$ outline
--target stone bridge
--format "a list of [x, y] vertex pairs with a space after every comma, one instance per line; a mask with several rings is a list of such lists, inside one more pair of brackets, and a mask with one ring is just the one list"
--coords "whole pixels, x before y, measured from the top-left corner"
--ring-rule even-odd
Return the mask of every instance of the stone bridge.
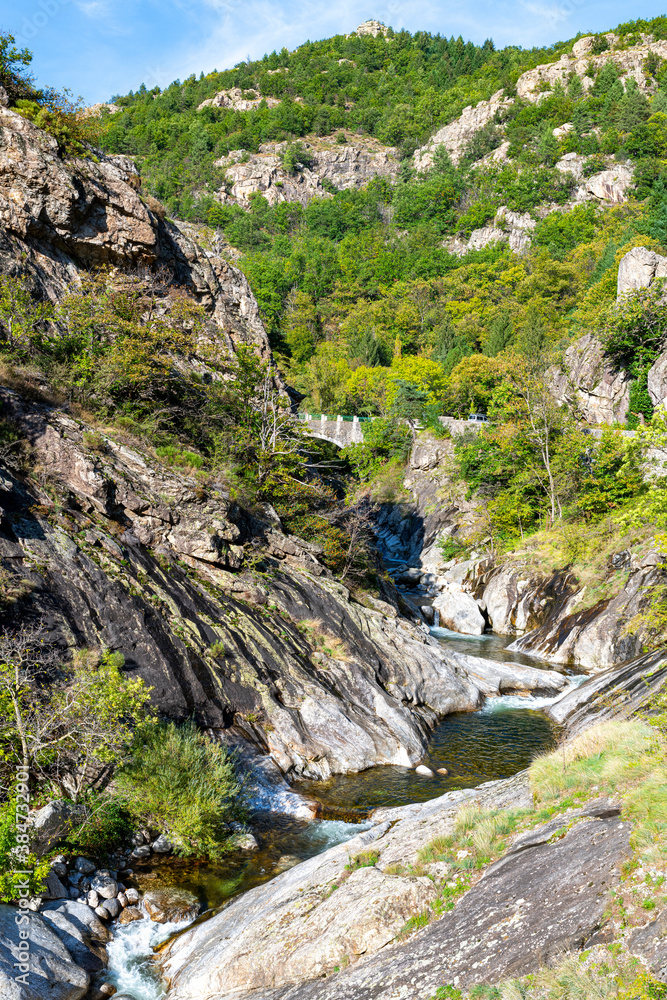
[[[364, 428], [366, 424], [376, 418], [368, 417], [316, 414], [305, 412], [299, 412], [297, 416], [300, 422], [305, 423], [308, 435], [328, 441], [342, 448], [364, 441]], [[478, 431], [484, 424], [473, 421], [463, 420], [450, 417], [440, 416], [440, 421], [444, 426], [449, 427], [452, 436], [460, 435], [468, 430]]]
[[358, 443], [364, 443], [363, 429], [364, 423], [369, 421], [373, 418], [341, 415], [331, 416], [301, 412], [297, 416], [300, 421], [306, 425], [307, 433], [311, 436], [326, 440], [342, 448]]

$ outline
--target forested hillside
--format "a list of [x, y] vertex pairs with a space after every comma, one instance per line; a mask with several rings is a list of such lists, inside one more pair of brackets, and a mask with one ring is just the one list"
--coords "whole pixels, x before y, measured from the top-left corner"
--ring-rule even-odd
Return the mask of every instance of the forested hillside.
[[[596, 330], [615, 294], [616, 266], [624, 251], [639, 244], [660, 249], [667, 224], [662, 158], [667, 150], [667, 97], [664, 59], [647, 50], [639, 80], [624, 67], [622, 56], [650, 38], [656, 42], [667, 36], [667, 21], [631, 22], [591, 41], [588, 77], [574, 72], [553, 84], [541, 82], [539, 95], [517, 96], [517, 82], [523, 73], [572, 51], [573, 41], [530, 51], [479, 46], [420, 33], [339, 36], [195, 79], [115, 99], [123, 111], [104, 117], [102, 141], [107, 149], [137, 156], [146, 191], [164, 202], [167, 212], [207, 225], [243, 253], [241, 264], [257, 297], [273, 345], [294, 385], [307, 396], [305, 406], [318, 411], [386, 414], [387, 407], [367, 369], [419, 357], [410, 370], [422, 372], [421, 391], [448, 379], [464, 358], [477, 355], [492, 359], [508, 348], [564, 347], [576, 335]], [[396, 147], [402, 164], [396, 180], [386, 177], [310, 200], [306, 205], [284, 201], [271, 204], [257, 192], [241, 205], [226, 196], [225, 157], [232, 151], [254, 154], [262, 143], [277, 142], [287, 173], [307, 171], [318, 136], [331, 136], [343, 148], [362, 133]], [[417, 170], [413, 150], [464, 108], [503, 91], [492, 118], [465, 136], [459, 156], [449, 158], [446, 144], [437, 148], [430, 170]], [[496, 237], [467, 244], [469, 236], [494, 223], [508, 231], [517, 214], [528, 233], [520, 254]], [[465, 368], [451, 379], [446, 412], [485, 405], [484, 391], [470, 391]], [[607, 199], [580, 194], [588, 179], [619, 167], [629, 168], [625, 183]], [[247, 111], [201, 103], [222, 89], [236, 87], [253, 102]], [[631, 410], [651, 415], [646, 391], [636, 393]], [[479, 361], [476, 369], [492, 372], [493, 364]]]

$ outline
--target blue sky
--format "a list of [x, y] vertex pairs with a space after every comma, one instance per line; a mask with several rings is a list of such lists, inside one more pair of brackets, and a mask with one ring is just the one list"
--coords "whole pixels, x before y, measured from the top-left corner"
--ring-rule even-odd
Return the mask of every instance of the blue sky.
[[113, 93], [126, 93], [142, 84], [163, 86], [196, 72], [229, 68], [249, 55], [254, 58], [284, 46], [291, 50], [309, 38], [315, 40], [350, 31], [367, 18], [376, 18], [397, 29], [422, 30], [458, 35], [478, 43], [491, 36], [498, 47], [508, 44], [541, 45], [571, 37], [577, 33], [603, 30], [635, 17], [651, 18], [665, 12], [667, 3], [591, 2], [587, 0], [523, 0], [488, 2], [481, 0], [452, 0], [447, 4], [426, 0], [341, 0], [337, 4], [300, 0], [269, 2], [265, 0], [0, 0], [0, 28], [14, 33], [20, 43], [34, 51], [33, 68], [39, 83], [70, 89], [89, 103], [108, 100]]

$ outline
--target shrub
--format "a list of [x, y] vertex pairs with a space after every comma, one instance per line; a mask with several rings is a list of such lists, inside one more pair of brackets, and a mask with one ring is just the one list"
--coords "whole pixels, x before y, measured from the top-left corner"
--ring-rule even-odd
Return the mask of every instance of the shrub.
[[[24, 846], [18, 843], [19, 836], [16, 826], [17, 803], [12, 793], [7, 801], [0, 805], [0, 902], [9, 902], [17, 898], [17, 888], [19, 884], [23, 885], [27, 877], [29, 893], [34, 896], [40, 891], [44, 879], [51, 867], [49, 859], [44, 858], [38, 861]], [[20, 873], [25, 871], [29, 872], [28, 877]]]
[[198, 855], [215, 858], [224, 854], [229, 833], [228, 823], [241, 813], [240, 800], [241, 788], [236, 775], [235, 760], [226, 748], [208, 738], [191, 722], [181, 726], [171, 722], [151, 727], [139, 735], [132, 760], [118, 775], [117, 781], [120, 794], [129, 814], [136, 820], [168, 832], [178, 853], [184, 856]]
[[128, 839], [132, 829], [131, 817], [123, 802], [116, 798], [113, 794], [105, 793], [99, 794], [93, 793], [86, 804], [88, 815], [84, 822], [68, 834], [66, 844], [76, 854], [91, 854], [95, 856], [109, 852]]
[[143, 197], [143, 200], [145, 204], [151, 212], [151, 213], [163, 221], [166, 217], [167, 212], [164, 205], [156, 198], [149, 194]]

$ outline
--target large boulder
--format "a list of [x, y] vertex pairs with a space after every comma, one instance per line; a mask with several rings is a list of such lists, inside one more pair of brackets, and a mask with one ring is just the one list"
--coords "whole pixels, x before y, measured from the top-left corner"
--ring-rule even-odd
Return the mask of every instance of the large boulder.
[[481, 594], [493, 632], [505, 635], [519, 635], [536, 627], [565, 604], [571, 592], [574, 579], [567, 573], [558, 573], [549, 578], [537, 575], [527, 567], [507, 565], [492, 570], [483, 577]]
[[40, 914], [66, 947], [76, 964], [92, 975], [102, 970], [107, 964], [106, 944], [110, 938], [109, 932], [90, 907], [86, 903], [75, 901], [48, 902], [43, 906]]
[[60, 842], [68, 833], [75, 823], [80, 822], [85, 818], [85, 807], [77, 806], [63, 800], [54, 800], [43, 807], [31, 816], [31, 847], [36, 856], [40, 857], [46, 854]]
[[80, 1000], [87, 991], [90, 981], [89, 973], [75, 963], [69, 951], [54, 928], [37, 913], [22, 914], [17, 909], [0, 903], [0, 995], [3, 1000]]
[[433, 602], [433, 607], [439, 612], [439, 622], [441, 626], [460, 633], [472, 635], [482, 635], [486, 627], [486, 621], [475, 599], [451, 582], [448, 587], [442, 591]]

